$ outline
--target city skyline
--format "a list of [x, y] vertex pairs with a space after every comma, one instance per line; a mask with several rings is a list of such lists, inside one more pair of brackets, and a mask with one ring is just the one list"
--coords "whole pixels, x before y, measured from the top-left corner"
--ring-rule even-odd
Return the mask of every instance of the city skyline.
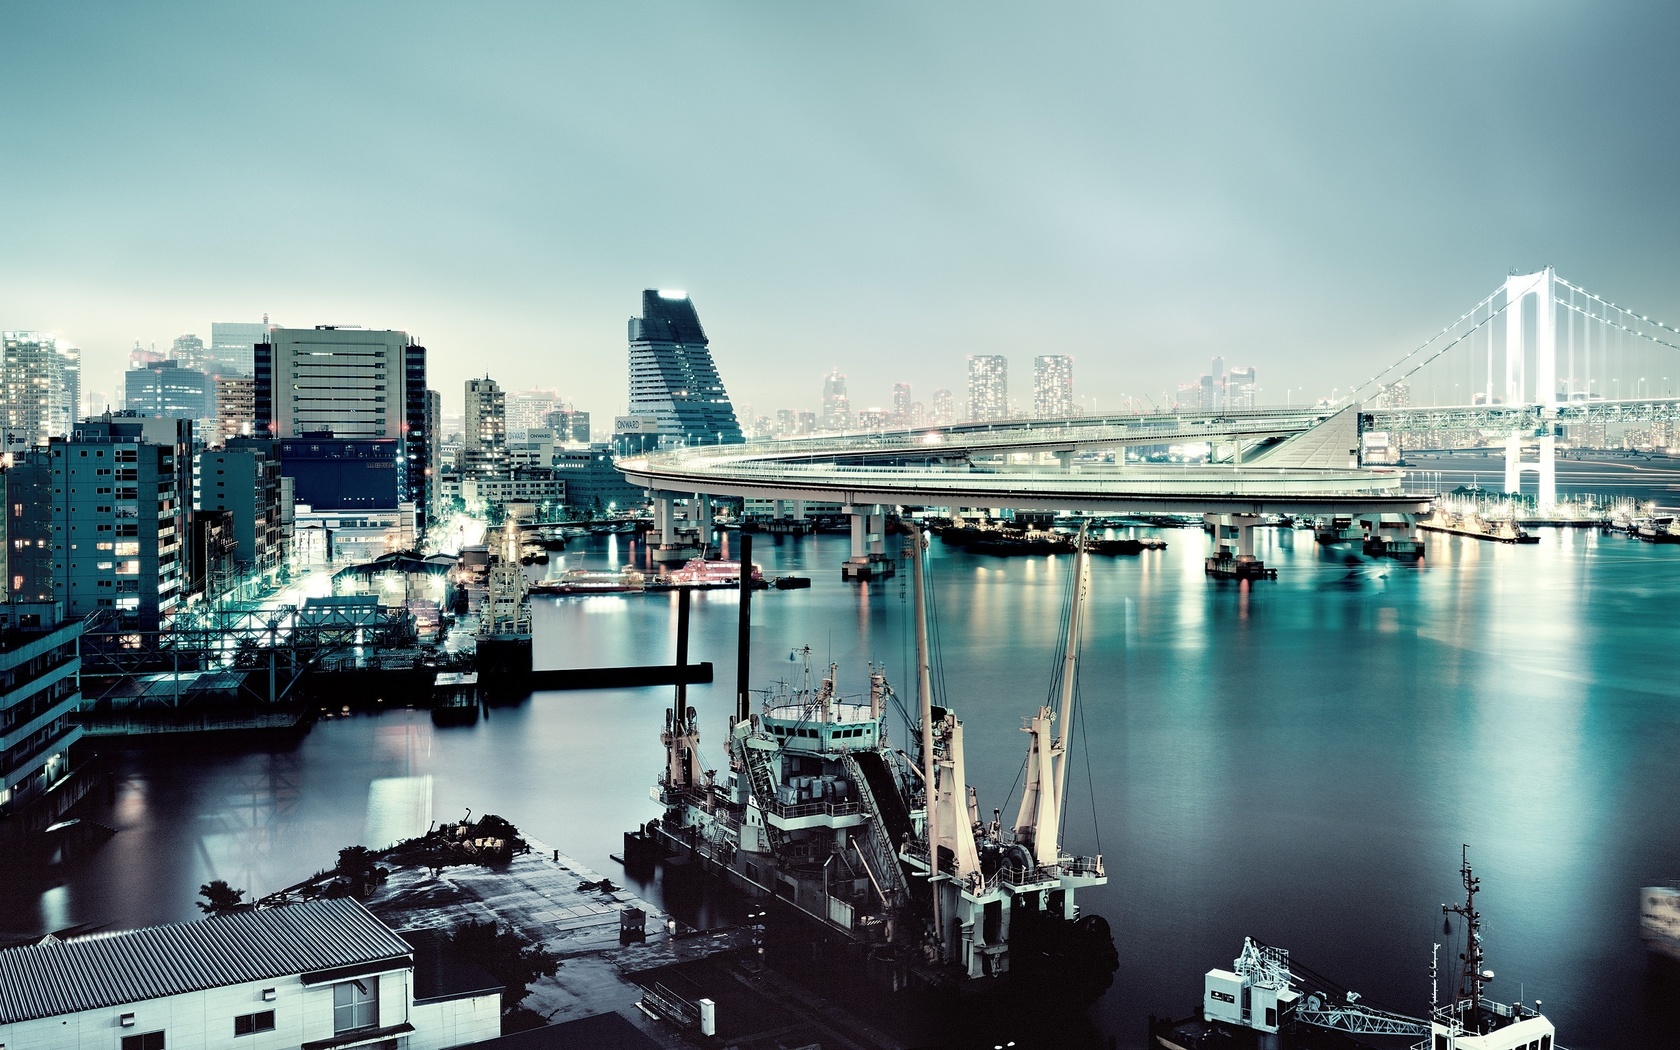
[[[516, 9], [487, 21], [447, 8], [294, 9], [286, 18], [176, 6], [158, 16], [61, 8], [9, 8], [0, 82], [17, 104], [13, 149], [54, 161], [7, 170], [8, 239], [31, 247], [1, 260], [0, 328], [51, 332], [85, 349], [84, 389], [113, 392], [126, 348], [194, 333], [210, 346], [212, 323], [353, 324], [410, 331], [434, 350], [435, 385], [453, 403], [466, 377], [488, 367], [510, 390], [556, 386], [603, 417], [622, 411], [622, 391], [586, 363], [622, 349], [622, 325], [641, 287], [686, 287], [705, 302], [718, 366], [742, 404], [803, 404], [809, 379], [834, 367], [879, 386], [951, 387], [949, 363], [971, 353], [1038, 354], [1076, 346], [1083, 395], [1100, 406], [1172, 389], [1212, 354], [1257, 363], [1270, 378], [1259, 399], [1307, 383], [1347, 387], [1347, 363], [1380, 365], [1416, 345], [1492, 276], [1554, 262], [1673, 321], [1680, 295], [1662, 276], [1662, 238], [1678, 206], [1664, 191], [1674, 151], [1640, 126], [1647, 99], [1675, 97], [1676, 72], [1658, 51], [1678, 16], [1667, 7], [1536, 8], [1516, 26], [1496, 8], [1337, 9], [1283, 3], [1262, 12], [1084, 8], [1077, 40], [1022, 11], [955, 21], [937, 9], [755, 12], [658, 7], [657, 34], [633, 11]], [[647, 112], [680, 113], [674, 148], [701, 164], [649, 165], [633, 161]], [[1594, 118], [1592, 150], [1569, 149], [1530, 100], [1537, 89]], [[1475, 126], [1481, 165], [1417, 165], [1412, 158], [1454, 153]], [[643, 72], [626, 77], [605, 40], [640, 38]], [[1445, 76], [1420, 84], [1417, 53], [1441, 54]], [[251, 42], [288, 57], [248, 76]], [[392, 179], [373, 159], [381, 149], [415, 157]], [[370, 70], [402, 55], [403, 91]], [[680, 58], [699, 46], [720, 57], [698, 73]], [[828, 297], [847, 305], [808, 324], [809, 304]], [[865, 64], [883, 75], [866, 87], [839, 73]], [[250, 163], [255, 155], [297, 150], [301, 163]]]

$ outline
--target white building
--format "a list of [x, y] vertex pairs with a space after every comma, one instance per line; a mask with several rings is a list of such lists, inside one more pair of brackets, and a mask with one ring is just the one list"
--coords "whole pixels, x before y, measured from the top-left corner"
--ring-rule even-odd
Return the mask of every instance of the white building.
[[41, 943], [0, 951], [0, 1046], [9, 1050], [363, 1050], [437, 1050], [497, 1037], [500, 1032], [501, 988], [441, 987], [439, 973], [416, 973], [416, 950], [354, 900], [342, 897], [222, 916], [195, 922]]
[[1074, 414], [1073, 386], [1073, 357], [1066, 355], [1040, 355], [1035, 358], [1034, 391], [1034, 415], [1040, 418], [1065, 418]]
[[968, 360], [968, 422], [981, 422], [1009, 418], [1007, 387], [1007, 358], [1001, 355], [969, 355]]

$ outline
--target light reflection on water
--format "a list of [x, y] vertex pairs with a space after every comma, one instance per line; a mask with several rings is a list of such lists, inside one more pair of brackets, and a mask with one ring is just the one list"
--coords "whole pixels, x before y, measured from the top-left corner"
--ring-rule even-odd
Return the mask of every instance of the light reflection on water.
[[[1425, 1008], [1430, 944], [1441, 939], [1439, 904], [1456, 896], [1459, 843], [1471, 843], [1499, 997], [1544, 998], [1567, 1046], [1636, 1045], [1649, 1005], [1635, 911], [1638, 886], [1680, 875], [1680, 730], [1671, 619], [1657, 600], [1680, 585], [1680, 549], [1548, 529], [1540, 546], [1519, 548], [1431, 535], [1423, 569], [1319, 547], [1310, 534], [1263, 529], [1257, 550], [1282, 578], [1243, 586], [1204, 579], [1202, 533], [1178, 529], [1165, 552], [1095, 560], [1068, 822], [1069, 846], [1104, 853], [1112, 883], [1083, 900], [1113, 922], [1123, 967], [1097, 1016], [1125, 1044], [1139, 1042], [1146, 1013], [1190, 1013], [1206, 968], [1228, 965], [1246, 933], [1280, 946], [1380, 1003], [1412, 1013]], [[432, 815], [496, 812], [616, 879], [621, 832], [657, 815], [647, 790], [662, 761], [658, 738], [669, 690], [542, 694], [464, 729], [435, 729], [423, 712], [337, 718], [320, 724], [294, 751], [196, 757], [127, 756], [108, 817], [119, 833], [56, 889], [0, 911], [6, 934], [92, 922], [135, 924], [192, 918], [197, 885], [220, 876], [261, 894], [314, 872], [368, 832], [370, 785], [383, 778], [430, 778]], [[1012, 813], [1023, 745], [1018, 718], [1046, 698], [1070, 559], [983, 559], [933, 546], [945, 697], [965, 721], [969, 774], [983, 809]], [[754, 595], [754, 658], [759, 686], [793, 673], [787, 653], [809, 643], [816, 664], [841, 663], [843, 690], [862, 693], [868, 660], [884, 663], [895, 686], [910, 693], [907, 576], [856, 587], [838, 580], [846, 537], [755, 537], [754, 555], [768, 573], [805, 572], [812, 589]], [[667, 662], [674, 651], [675, 598], [656, 595], [537, 600], [538, 667]], [[715, 769], [734, 690], [735, 594], [695, 594], [691, 659], [713, 661], [717, 682], [688, 690], [701, 719], [705, 765]], [[608, 537], [590, 549], [589, 565], [644, 554], [628, 538]]]

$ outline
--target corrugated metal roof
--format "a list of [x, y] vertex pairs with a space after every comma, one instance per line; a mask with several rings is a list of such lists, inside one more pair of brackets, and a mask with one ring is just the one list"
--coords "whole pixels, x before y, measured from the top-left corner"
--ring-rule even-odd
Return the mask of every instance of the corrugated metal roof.
[[0, 950], [0, 1025], [135, 1002], [176, 994], [412, 955], [412, 948], [352, 898], [308, 902], [178, 924]]

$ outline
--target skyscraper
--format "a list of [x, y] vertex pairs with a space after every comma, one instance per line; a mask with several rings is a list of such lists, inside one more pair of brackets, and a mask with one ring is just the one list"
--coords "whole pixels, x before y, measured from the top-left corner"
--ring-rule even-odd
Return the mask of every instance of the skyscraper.
[[508, 441], [517, 442], [525, 441], [530, 430], [544, 428], [547, 415], [561, 408], [561, 398], [558, 390], [535, 390], [519, 391], [508, 394], [505, 401], [506, 435]]
[[1257, 379], [1255, 367], [1250, 366], [1245, 368], [1231, 368], [1226, 377], [1225, 402], [1229, 409], [1253, 409], [1257, 407]]
[[222, 442], [234, 437], [250, 437], [256, 435], [255, 414], [255, 381], [245, 376], [217, 376], [213, 379], [216, 433], [204, 435], [208, 441], [215, 444], [218, 434]]
[[692, 302], [685, 292], [644, 290], [641, 316], [629, 320], [629, 416], [656, 419], [658, 439], [665, 444], [739, 443], [745, 440], [710, 353], [708, 341]]
[[1034, 391], [1034, 415], [1040, 418], [1065, 418], [1074, 414], [1073, 389], [1073, 357], [1065, 355], [1040, 355], [1035, 358]]
[[66, 434], [79, 397], [79, 350], [67, 346], [62, 348], [51, 334], [17, 331], [0, 334], [0, 351], [3, 355], [3, 365], [0, 369], [0, 423], [4, 430], [5, 450], [14, 451], [21, 446], [45, 444], [49, 437]]
[[211, 343], [205, 352], [208, 359], [205, 365], [206, 369], [216, 374], [252, 375], [255, 345], [268, 341], [268, 327], [266, 314], [263, 323], [212, 322], [211, 328]]
[[172, 341], [171, 356], [175, 363], [183, 368], [194, 369], [201, 369], [209, 359], [203, 340], [196, 335], [188, 333], [177, 337]]
[[838, 432], [846, 430], [850, 422], [850, 408], [846, 385], [846, 376], [835, 369], [824, 378], [822, 402], [821, 423], [824, 430]]
[[424, 471], [425, 498], [427, 503], [426, 515], [430, 517], [439, 513], [441, 501], [438, 480], [438, 475], [442, 465], [441, 447], [442, 439], [442, 397], [440, 392], [428, 388], [424, 393], [424, 429], [423, 438], [426, 451], [426, 464]]
[[467, 475], [501, 475], [507, 468], [505, 394], [494, 380], [486, 377], [482, 379], [468, 379], [465, 384], [465, 423], [462, 452], [462, 474]]
[[890, 425], [894, 427], [905, 428], [913, 426], [912, 411], [913, 400], [910, 383], [896, 383], [893, 388], [893, 398]]
[[956, 421], [955, 417], [956, 411], [953, 391], [945, 388], [939, 388], [933, 393], [931, 413], [929, 424], [933, 426], [948, 426]]
[[968, 360], [968, 422], [980, 422], [1008, 418], [1007, 380], [1007, 358], [1001, 355], [969, 355]]
[[[211, 379], [202, 372], [170, 361], [133, 369], [125, 373], [124, 407], [129, 411], [146, 416], [188, 419], [197, 421], [213, 419], [216, 415]], [[214, 435], [208, 433], [203, 436], [208, 440], [214, 440]]]

